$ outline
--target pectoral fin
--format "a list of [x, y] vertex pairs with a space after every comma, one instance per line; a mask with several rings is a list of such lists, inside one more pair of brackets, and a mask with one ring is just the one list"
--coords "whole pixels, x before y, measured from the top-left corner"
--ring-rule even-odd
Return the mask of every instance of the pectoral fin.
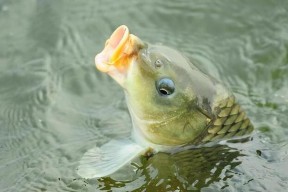
[[80, 164], [77, 172], [80, 176], [84, 178], [88, 178], [103, 177], [113, 173], [119, 169], [130, 161], [142, 152], [146, 150], [134, 142], [130, 140], [113, 140], [100, 147], [96, 147], [91, 149], [86, 152], [80, 161]]

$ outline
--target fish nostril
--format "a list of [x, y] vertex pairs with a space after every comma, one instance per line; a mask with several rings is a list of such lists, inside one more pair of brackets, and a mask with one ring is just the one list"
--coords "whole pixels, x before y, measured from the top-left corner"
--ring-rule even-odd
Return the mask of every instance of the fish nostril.
[[156, 69], [157, 68], [160, 68], [163, 64], [161, 60], [159, 59], [157, 59], [154, 64], [155, 64]]
[[154, 63], [154, 64], [156, 68], [160, 68], [163, 64], [163, 62], [159, 59], [157, 59]]

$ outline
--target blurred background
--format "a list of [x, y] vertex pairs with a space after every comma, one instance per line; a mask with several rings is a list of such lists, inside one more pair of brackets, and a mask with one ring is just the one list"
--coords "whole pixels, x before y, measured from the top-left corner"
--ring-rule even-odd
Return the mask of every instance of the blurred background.
[[[220, 1], [206, 0], [156, 0], [130, 0], [88, 0], [84, 1], [68, 0], [28, 0], [22, 1], [0, 0], [0, 192], [41, 191], [198, 191], [286, 191], [288, 187], [288, 49], [288, 0], [224, 0]], [[121, 138], [130, 136], [131, 124], [122, 90], [110, 77], [97, 71], [94, 65], [94, 56], [102, 49], [107, 38], [121, 24], [127, 25], [131, 32], [147, 42], [158, 42], [180, 50], [200, 68], [221, 81], [233, 91], [255, 126], [251, 141], [221, 144], [215, 146], [184, 151], [173, 154], [160, 153], [148, 159], [141, 156], [110, 177], [88, 180], [80, 178], [76, 173], [78, 162], [86, 151], [96, 145], [100, 145], [114, 138]]]

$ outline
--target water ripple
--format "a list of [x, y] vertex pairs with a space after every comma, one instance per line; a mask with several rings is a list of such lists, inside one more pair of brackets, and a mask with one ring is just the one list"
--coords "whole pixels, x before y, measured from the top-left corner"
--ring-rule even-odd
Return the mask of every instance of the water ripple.
[[[217, 191], [221, 188], [225, 191], [249, 190], [268, 191], [284, 191], [287, 187], [287, 141], [288, 85], [287, 76], [288, 70], [287, 1], [233, 1], [227, 0], [216, 2], [210, 0], [200, 1], [137, 1], [89, 0], [84, 3], [75, 0], [67, 1], [52, 0], [48, 1], [40, 1], [14, 2], [4, 1], [0, 3], [0, 42], [0, 85], [0, 185], [2, 191], [89, 191], [102, 190], [127, 191], [160, 190], [164, 191], [189, 190]], [[160, 153], [148, 159], [143, 157], [136, 158], [132, 163], [110, 177], [88, 180], [83, 179], [76, 175], [76, 168], [79, 160], [88, 149], [118, 137], [128, 137], [132, 126], [121, 88], [109, 77], [95, 70], [94, 55], [101, 50], [106, 40], [114, 29], [121, 24], [126, 24], [134, 34], [149, 42], [157, 42], [179, 49], [198, 66], [230, 87], [255, 125], [256, 130], [251, 141], [243, 143], [232, 143], [206, 148], [185, 151], [172, 155]]]

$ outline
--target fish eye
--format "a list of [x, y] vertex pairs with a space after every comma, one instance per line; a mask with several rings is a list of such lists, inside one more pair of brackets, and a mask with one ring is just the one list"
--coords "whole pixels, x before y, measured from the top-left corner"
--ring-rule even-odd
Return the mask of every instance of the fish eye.
[[158, 92], [161, 96], [167, 96], [173, 94], [175, 90], [175, 85], [173, 81], [174, 80], [172, 80], [168, 78], [163, 78], [159, 80], [156, 83], [156, 88]]

